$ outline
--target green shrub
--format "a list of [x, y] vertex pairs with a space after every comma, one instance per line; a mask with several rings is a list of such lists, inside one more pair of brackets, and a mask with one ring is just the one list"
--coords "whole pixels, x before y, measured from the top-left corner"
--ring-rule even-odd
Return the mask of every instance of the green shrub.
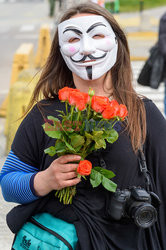
[[[119, 7], [120, 5], [119, 11], [122, 12], [127, 12], [140, 11], [140, 2], [142, 1], [138, 0], [119, 0]], [[166, 1], [164, 0], [144, 0], [143, 3], [143, 9], [147, 9], [157, 7], [166, 5]], [[110, 10], [110, 2], [107, 2], [106, 4], [106, 8]]]

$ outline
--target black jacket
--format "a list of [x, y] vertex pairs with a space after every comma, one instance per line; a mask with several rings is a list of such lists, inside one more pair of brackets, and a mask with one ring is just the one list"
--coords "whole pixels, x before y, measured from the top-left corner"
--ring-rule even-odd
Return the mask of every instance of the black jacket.
[[[108, 214], [108, 210], [110, 206], [111, 193], [106, 190], [101, 186], [93, 189], [88, 180], [82, 180], [77, 186], [77, 193], [73, 200], [73, 205], [62, 205], [55, 197], [54, 192], [29, 204], [24, 205], [20, 205], [11, 210], [7, 216], [7, 223], [12, 232], [17, 233], [24, 223], [34, 214], [42, 212], [48, 212], [57, 217], [74, 224], [76, 228], [79, 241], [77, 248], [79, 250], [159, 250], [166, 250], [166, 187], [165, 183], [166, 177], [166, 121], [154, 104], [149, 100], [145, 100], [145, 105], [147, 117], [147, 137], [145, 145], [145, 152], [148, 169], [153, 177], [152, 180], [153, 191], [156, 192], [162, 201], [158, 214], [158, 223], [147, 229], [141, 229], [128, 219], [123, 219], [119, 221], [115, 221], [110, 218]], [[107, 169], [112, 170], [116, 175], [113, 180], [118, 186], [118, 188], [123, 189], [133, 186], [140, 186], [145, 187], [145, 180], [139, 168], [138, 157], [133, 151], [128, 134], [122, 130], [119, 131], [120, 127], [116, 127], [120, 135], [117, 141], [112, 144], [108, 144], [106, 149], [90, 155], [88, 159], [92, 162], [93, 166], [99, 166], [102, 157], [106, 163]], [[44, 154], [44, 149], [54, 144], [54, 139], [48, 137], [44, 132], [42, 126], [44, 122], [43, 118], [36, 105], [22, 123], [18, 130], [12, 145], [12, 150], [20, 159], [26, 163], [37, 167], [41, 170], [47, 168], [55, 158]], [[59, 102], [57, 98], [50, 102], [45, 108], [45, 115], [57, 115], [56, 109], [64, 109], [64, 104]]]
[[164, 57], [166, 61], [166, 13], [163, 13], [165, 14], [161, 17], [160, 21], [159, 30], [159, 38], [158, 42], [159, 50]]
[[166, 81], [166, 13], [161, 17], [160, 21], [159, 30], [159, 36], [157, 44], [151, 48], [149, 57], [142, 68], [137, 81], [138, 81], [139, 84], [150, 87], [156, 89], [158, 88], [161, 82]]

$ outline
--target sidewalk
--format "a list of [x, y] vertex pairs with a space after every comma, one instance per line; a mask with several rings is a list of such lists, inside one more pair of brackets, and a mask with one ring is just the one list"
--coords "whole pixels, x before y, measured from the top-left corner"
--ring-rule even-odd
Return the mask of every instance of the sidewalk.
[[[9, 229], [6, 224], [6, 215], [11, 209], [16, 204], [6, 202], [2, 197], [2, 193], [0, 191], [0, 249], [7, 250], [11, 249], [11, 245], [13, 240], [13, 235]], [[4, 129], [5, 119], [1, 118], [0, 119], [0, 171], [6, 158], [5, 153], [5, 148], [6, 140], [4, 134]]]

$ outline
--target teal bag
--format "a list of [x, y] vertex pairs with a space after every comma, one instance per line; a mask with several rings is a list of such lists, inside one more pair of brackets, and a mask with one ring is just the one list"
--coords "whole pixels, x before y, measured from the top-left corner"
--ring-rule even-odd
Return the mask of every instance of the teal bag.
[[26, 222], [17, 234], [14, 243], [12, 247], [13, 250], [19, 250], [23, 249], [30, 250], [50, 250], [54, 249], [67, 250], [73, 250], [77, 247], [76, 246], [78, 240], [75, 227], [74, 225], [66, 222], [51, 215], [47, 213], [42, 213], [36, 215], [32, 217], [30, 221]]

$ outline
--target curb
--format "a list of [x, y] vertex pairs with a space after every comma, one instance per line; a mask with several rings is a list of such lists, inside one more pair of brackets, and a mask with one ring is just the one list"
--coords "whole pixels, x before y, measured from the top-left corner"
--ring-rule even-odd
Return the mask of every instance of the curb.
[[130, 59], [132, 61], [145, 61], [149, 58], [147, 57], [143, 57], [139, 56], [141, 57], [137, 56], [131, 56]]
[[141, 14], [137, 14], [137, 16], [133, 17], [122, 17], [116, 14], [115, 13], [114, 17], [121, 27], [122, 26], [124, 28], [128, 28], [137, 27], [139, 28], [143, 26], [156, 27], [158, 27], [159, 23], [159, 19], [158, 19], [154, 17], [150, 17], [146, 15], [142, 14], [141, 16]]
[[154, 40], [158, 39], [158, 32], [148, 31], [139, 31], [135, 32], [128, 32], [126, 35], [128, 39], [132, 39], [135, 40], [133, 39], [141, 40], [139, 39], [143, 40], [147, 40], [151, 39]]

